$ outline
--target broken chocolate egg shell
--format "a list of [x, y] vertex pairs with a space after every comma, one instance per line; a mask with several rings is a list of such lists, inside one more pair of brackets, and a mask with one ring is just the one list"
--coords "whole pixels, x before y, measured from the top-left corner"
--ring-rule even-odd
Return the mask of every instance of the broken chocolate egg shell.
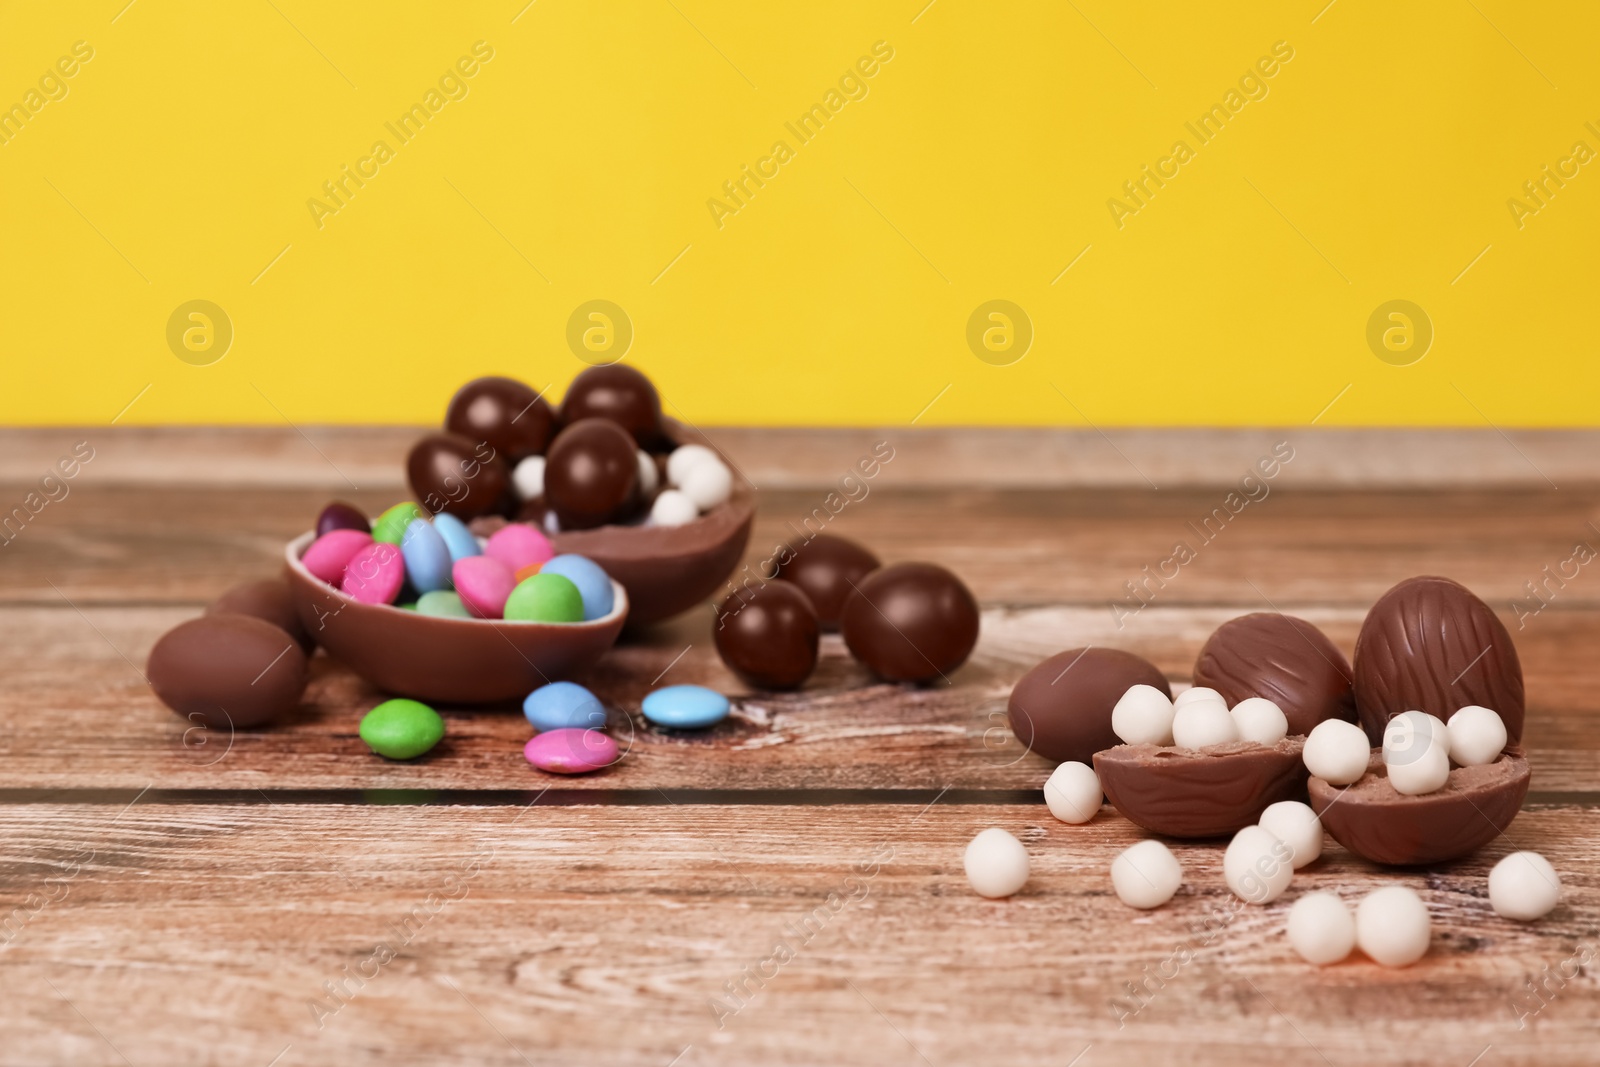
[[1378, 864], [1409, 866], [1442, 862], [1463, 858], [1497, 838], [1510, 825], [1520, 809], [1531, 784], [1531, 770], [1521, 748], [1509, 747], [1493, 764], [1452, 768], [1444, 788], [1422, 795], [1402, 795], [1388, 782], [1380, 751], [1373, 751], [1366, 776], [1350, 786], [1336, 786], [1313, 776], [1308, 783], [1310, 802], [1328, 833], [1349, 851]]
[[305, 570], [300, 558], [315, 536], [310, 531], [286, 545], [286, 577], [299, 619], [324, 649], [373, 685], [391, 694], [427, 701], [467, 704], [521, 701], [530, 691], [554, 680], [571, 679], [591, 667], [617, 640], [630, 609], [626, 590], [613, 578], [615, 603], [609, 615], [578, 623], [543, 623], [424, 615], [385, 604], [360, 603]]
[[1268, 747], [1254, 742], [1231, 742], [1195, 750], [1153, 745], [1120, 745], [1094, 754], [1093, 765], [1108, 799], [1117, 811], [1139, 826], [1156, 833], [1179, 838], [1224, 837], [1257, 822], [1262, 812], [1274, 802], [1304, 799], [1307, 773], [1302, 757], [1304, 737], [1290, 736]]

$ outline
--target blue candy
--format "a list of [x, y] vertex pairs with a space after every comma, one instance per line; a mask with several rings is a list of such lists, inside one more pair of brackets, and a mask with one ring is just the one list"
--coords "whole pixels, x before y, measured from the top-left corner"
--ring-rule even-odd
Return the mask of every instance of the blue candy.
[[584, 687], [571, 682], [557, 681], [534, 690], [524, 701], [523, 709], [528, 720], [539, 732], [569, 728], [596, 728], [606, 726], [606, 712], [597, 697]]
[[454, 516], [446, 512], [441, 512], [433, 518], [434, 529], [440, 535], [448, 549], [452, 562], [472, 556], [480, 555], [482, 551], [477, 539], [473, 536], [467, 526]]
[[588, 558], [573, 554], [557, 555], [540, 566], [539, 573], [560, 575], [567, 578], [578, 588], [583, 604], [585, 620], [593, 620], [610, 614], [614, 605], [614, 590], [611, 579], [603, 569]]
[[427, 520], [419, 518], [411, 521], [405, 529], [400, 545], [407, 577], [419, 594], [450, 588], [452, 559], [443, 538]]
[[644, 698], [641, 708], [646, 719], [657, 725], [676, 728], [701, 728], [713, 725], [726, 717], [730, 710], [730, 703], [725, 696], [707, 688], [693, 685], [675, 685], [653, 691]]

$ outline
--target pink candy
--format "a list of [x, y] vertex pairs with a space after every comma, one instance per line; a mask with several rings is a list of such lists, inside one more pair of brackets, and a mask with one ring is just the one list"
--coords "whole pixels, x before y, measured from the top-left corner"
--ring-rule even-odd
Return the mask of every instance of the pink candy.
[[619, 757], [618, 746], [614, 739], [598, 730], [578, 728], [561, 728], [540, 733], [527, 742], [524, 752], [527, 759], [534, 767], [549, 772], [563, 774], [580, 774], [602, 769], [616, 762]]
[[405, 579], [405, 565], [399, 546], [384, 542], [375, 542], [362, 547], [350, 559], [344, 571], [341, 587], [343, 592], [360, 602], [378, 604], [393, 604]]
[[452, 577], [456, 592], [470, 613], [480, 618], [497, 619], [502, 618], [505, 604], [516, 583], [514, 574], [503, 562], [488, 555], [466, 557], [456, 560], [452, 568]]
[[373, 543], [370, 534], [352, 529], [335, 529], [315, 540], [302, 555], [301, 562], [310, 573], [321, 580], [335, 586], [340, 586], [349, 562], [362, 548]]
[[531, 565], [544, 563], [554, 557], [554, 549], [550, 541], [539, 531], [528, 525], [520, 523], [510, 523], [490, 536], [484, 548], [484, 554], [505, 564], [514, 574]]

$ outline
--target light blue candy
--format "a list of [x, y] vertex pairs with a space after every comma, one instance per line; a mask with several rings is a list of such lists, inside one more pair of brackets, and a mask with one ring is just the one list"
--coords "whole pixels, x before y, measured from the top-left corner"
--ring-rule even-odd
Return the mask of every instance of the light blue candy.
[[539, 573], [560, 575], [567, 578], [578, 588], [583, 604], [585, 620], [593, 620], [610, 614], [614, 605], [614, 590], [610, 577], [599, 565], [585, 557], [573, 554], [557, 555], [541, 565]]
[[436, 532], [440, 535], [448, 549], [452, 562], [464, 558], [481, 554], [481, 547], [466, 525], [454, 516], [446, 512], [442, 512], [434, 517], [433, 526]]
[[607, 714], [597, 697], [584, 687], [571, 682], [559, 681], [542, 686], [530, 693], [523, 705], [525, 715], [530, 723], [540, 732], [558, 729], [605, 727]]
[[451, 590], [436, 590], [421, 594], [415, 605], [415, 610], [421, 614], [440, 617], [473, 618], [457, 593]]
[[675, 685], [653, 691], [644, 698], [641, 708], [646, 719], [657, 725], [675, 728], [704, 728], [719, 722], [729, 714], [730, 704], [725, 696], [707, 688], [693, 685]]
[[451, 556], [443, 538], [427, 520], [418, 518], [411, 521], [407, 526], [401, 540], [401, 549], [407, 576], [414, 588], [423, 593], [449, 588], [451, 584]]

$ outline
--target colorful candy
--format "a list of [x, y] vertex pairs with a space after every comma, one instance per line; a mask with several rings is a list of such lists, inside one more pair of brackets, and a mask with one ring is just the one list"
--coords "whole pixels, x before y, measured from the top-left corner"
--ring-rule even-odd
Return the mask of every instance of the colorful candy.
[[579, 589], [568, 579], [556, 574], [538, 573], [515, 585], [503, 605], [503, 617], [510, 621], [541, 622], [581, 622], [585, 611]]
[[449, 590], [437, 590], [422, 594], [414, 606], [415, 610], [421, 614], [440, 617], [469, 618], [473, 617], [456, 592]]
[[319, 538], [336, 529], [348, 529], [370, 534], [371, 524], [363, 512], [353, 506], [341, 501], [335, 501], [328, 504], [319, 515], [315, 527], [316, 534]]
[[401, 545], [407, 576], [418, 591], [424, 593], [447, 589], [451, 582], [452, 558], [443, 538], [427, 519], [415, 519], [407, 526]]
[[527, 742], [524, 753], [528, 761], [538, 769], [553, 773], [568, 774], [580, 774], [602, 769], [616, 762], [619, 757], [619, 750], [615, 740], [600, 731], [591, 729], [563, 728], [540, 733]]
[[405, 574], [404, 560], [399, 548], [393, 543], [375, 541], [356, 552], [346, 567], [341, 584], [342, 591], [358, 601], [375, 604], [393, 604], [404, 582]]
[[542, 732], [573, 728], [603, 728], [606, 723], [606, 711], [598, 698], [586, 688], [571, 682], [557, 681], [545, 685], [531, 692], [524, 701], [523, 708], [526, 718], [535, 729]]
[[513, 574], [503, 563], [485, 555], [463, 558], [455, 562], [452, 572], [454, 585], [463, 603], [471, 614], [480, 618], [497, 619], [502, 617], [506, 602], [515, 586]]
[[444, 511], [433, 518], [433, 526], [444, 541], [453, 561], [481, 554], [483, 550], [464, 522], [454, 516]]
[[484, 547], [484, 554], [501, 561], [514, 573], [530, 565], [541, 564], [555, 556], [554, 550], [547, 536], [530, 526], [522, 523], [509, 523], [490, 536]]
[[301, 557], [301, 562], [312, 575], [323, 581], [336, 586], [341, 584], [349, 561], [362, 549], [374, 543], [369, 533], [345, 528], [336, 528], [314, 540]]
[[550, 559], [541, 565], [539, 573], [560, 575], [570, 580], [577, 588], [582, 598], [584, 620], [593, 620], [610, 614], [614, 606], [614, 588], [610, 577], [599, 565], [585, 557], [572, 554], [564, 554]]
[[707, 688], [693, 685], [674, 685], [653, 691], [644, 698], [641, 709], [646, 719], [659, 726], [688, 729], [709, 727], [726, 718], [730, 710], [730, 703], [725, 696]]
[[415, 519], [425, 518], [426, 514], [416, 503], [407, 501], [393, 506], [383, 512], [372, 526], [372, 536], [375, 541], [399, 545], [409, 524]]
[[431, 750], [443, 737], [445, 730], [443, 719], [431, 708], [415, 700], [391, 699], [376, 706], [363, 717], [359, 727], [359, 735], [375, 753], [396, 760], [409, 760], [420, 756]]

